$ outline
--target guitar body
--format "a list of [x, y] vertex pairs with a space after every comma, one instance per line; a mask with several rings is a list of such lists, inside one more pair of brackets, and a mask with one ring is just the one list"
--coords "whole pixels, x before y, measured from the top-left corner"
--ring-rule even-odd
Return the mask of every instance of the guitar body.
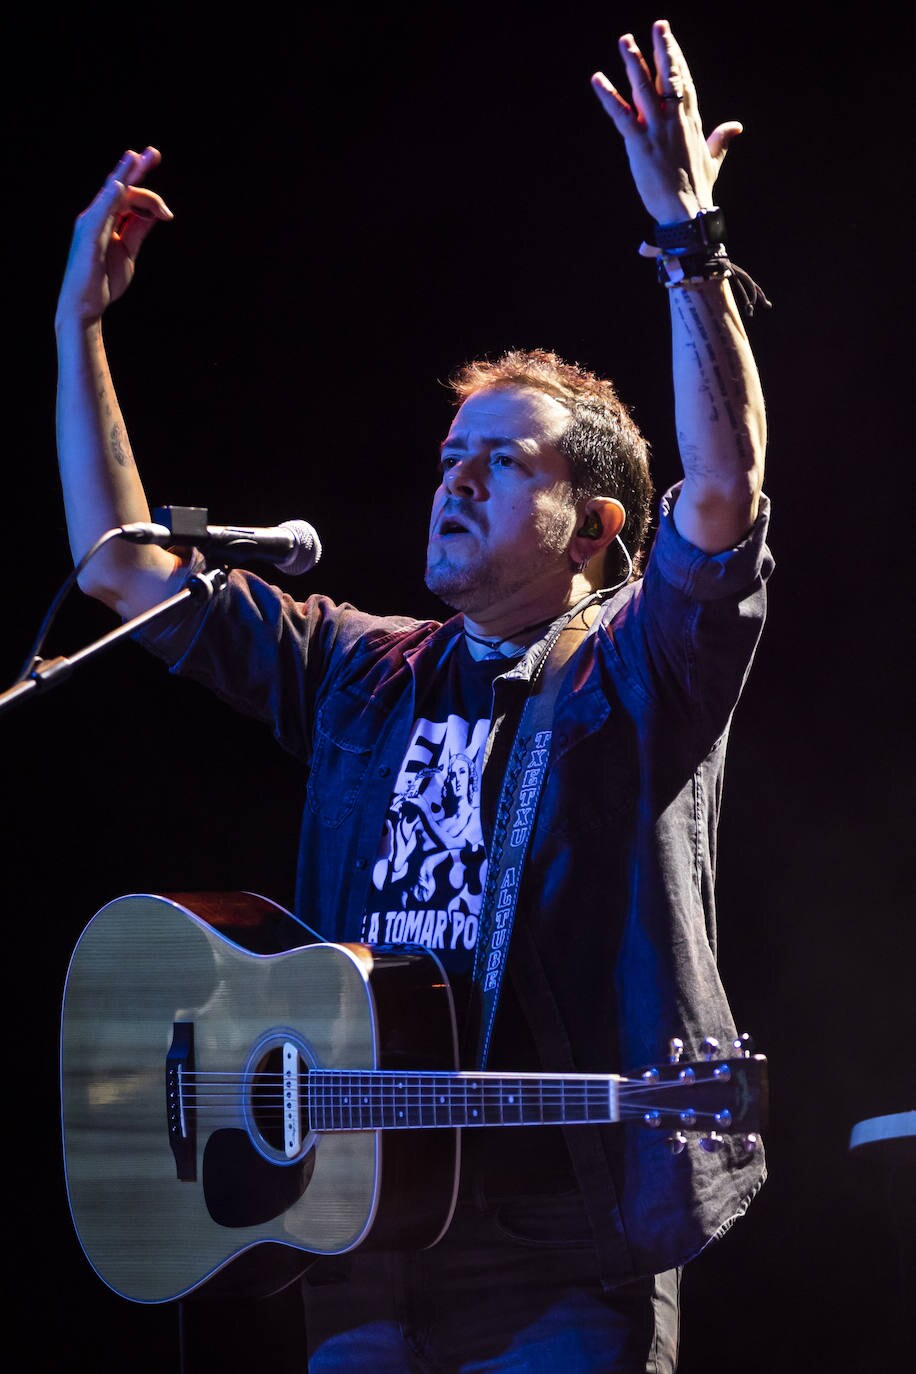
[[[66, 982], [61, 1025], [61, 1101], [66, 1180], [74, 1227], [91, 1267], [117, 1294], [137, 1302], [162, 1303], [227, 1280], [229, 1266], [257, 1273], [259, 1247], [282, 1260], [276, 1272], [291, 1275], [290, 1257], [303, 1268], [311, 1256], [341, 1254], [366, 1242], [423, 1248], [435, 1243], [451, 1220], [457, 1189], [459, 1130], [315, 1132], [307, 1119], [290, 1143], [283, 1064], [298, 1056], [297, 1074], [307, 1078], [308, 1068], [454, 1070], [458, 1064], [451, 992], [438, 960], [419, 949], [380, 950], [360, 945], [311, 944], [276, 953], [254, 953], [185, 904], [194, 899], [132, 894], [109, 903], [90, 921], [74, 950]], [[289, 914], [253, 894], [234, 894], [233, 931], [259, 928], [263, 915]]]

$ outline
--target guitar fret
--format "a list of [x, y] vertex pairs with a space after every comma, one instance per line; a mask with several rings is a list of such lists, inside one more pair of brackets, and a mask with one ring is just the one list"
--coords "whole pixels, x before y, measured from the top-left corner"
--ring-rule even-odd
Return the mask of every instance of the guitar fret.
[[314, 1130], [322, 1130], [326, 1124], [326, 1113], [324, 1095], [324, 1081], [313, 1074], [309, 1074], [306, 1085], [307, 1093], [307, 1109], [310, 1128]]
[[326, 1125], [326, 1113], [324, 1095], [324, 1083], [323, 1079], [310, 1074], [307, 1080], [307, 1108], [310, 1127], [315, 1130], [322, 1130]]
[[482, 1109], [482, 1120], [485, 1125], [499, 1125], [503, 1123], [502, 1102], [502, 1079], [488, 1080], [488, 1087], [486, 1083], [483, 1090]]
[[501, 1094], [502, 1120], [507, 1124], [511, 1124], [522, 1120], [522, 1095], [520, 1079], [504, 1080], [504, 1089]]
[[411, 1124], [420, 1127], [428, 1124], [428, 1114], [430, 1107], [429, 1079], [425, 1076], [417, 1074], [413, 1078], [413, 1110], [411, 1118]]
[[421, 1108], [422, 1088], [417, 1079], [405, 1076], [400, 1079], [403, 1101], [398, 1120], [398, 1125], [416, 1126], [421, 1123]]
[[339, 1078], [339, 1085], [340, 1091], [338, 1099], [339, 1123], [341, 1129], [357, 1129], [360, 1123], [358, 1118], [359, 1108], [359, 1100], [358, 1085], [356, 1081], [357, 1075], [350, 1073], [340, 1073]]
[[572, 1082], [566, 1085], [564, 1096], [564, 1115], [566, 1120], [580, 1120], [588, 1118], [588, 1083]]
[[520, 1119], [523, 1124], [534, 1124], [540, 1120], [540, 1096], [538, 1084], [532, 1084], [530, 1080], [521, 1080], [520, 1090], [521, 1104], [521, 1115]]
[[307, 1110], [308, 1119], [310, 1128], [314, 1130], [321, 1130], [325, 1123], [324, 1083], [313, 1074], [309, 1074], [306, 1080]]
[[449, 1090], [451, 1081], [440, 1077], [434, 1080], [435, 1106], [435, 1124], [449, 1126], [453, 1125], [452, 1097]]
[[542, 1084], [541, 1100], [542, 1112], [542, 1122], [557, 1122], [563, 1119], [562, 1114], [562, 1094], [558, 1095], [551, 1085], [547, 1086], [546, 1101]]
[[437, 1121], [436, 1112], [436, 1103], [435, 1080], [429, 1078], [422, 1081], [420, 1093], [420, 1104], [419, 1111], [421, 1124], [425, 1126], [435, 1126]]

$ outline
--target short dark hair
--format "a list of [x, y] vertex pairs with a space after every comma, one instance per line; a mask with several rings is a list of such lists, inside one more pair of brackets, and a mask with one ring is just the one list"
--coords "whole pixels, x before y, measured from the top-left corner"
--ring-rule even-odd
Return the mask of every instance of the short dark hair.
[[[564, 361], [551, 351], [511, 349], [493, 360], [479, 359], [465, 363], [452, 374], [448, 383], [458, 404], [479, 391], [513, 387], [528, 388], [549, 394], [567, 407], [571, 418], [557, 446], [569, 462], [574, 499], [611, 495], [622, 503], [627, 517], [621, 536], [632, 558], [634, 576], [640, 571], [652, 510], [654, 487], [649, 468], [649, 445], [610, 380], [601, 377], [577, 364]], [[625, 561], [616, 543], [608, 548], [605, 578], [616, 581], [627, 572]]]

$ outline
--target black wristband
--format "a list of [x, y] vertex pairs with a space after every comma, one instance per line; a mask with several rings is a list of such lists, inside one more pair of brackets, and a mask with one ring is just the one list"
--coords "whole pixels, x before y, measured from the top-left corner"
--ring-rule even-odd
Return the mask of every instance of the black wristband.
[[693, 219], [674, 223], [655, 225], [655, 244], [664, 254], [677, 256], [686, 255], [708, 257], [718, 246], [727, 244], [726, 228], [724, 213], [717, 206], [708, 210], [699, 212]]
[[717, 250], [711, 249], [698, 253], [666, 253], [657, 257], [658, 278], [661, 283], [673, 285], [685, 280], [690, 281], [710, 280], [729, 276], [731, 265], [722, 245], [718, 245]]

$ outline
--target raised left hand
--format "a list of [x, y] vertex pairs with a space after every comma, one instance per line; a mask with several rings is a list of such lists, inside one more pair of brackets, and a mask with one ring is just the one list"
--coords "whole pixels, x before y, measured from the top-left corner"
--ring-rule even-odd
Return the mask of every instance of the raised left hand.
[[716, 203], [712, 191], [731, 140], [742, 131], [742, 125], [734, 120], [719, 125], [706, 137], [703, 133], [696, 90], [686, 60], [666, 20], [658, 20], [651, 26], [655, 77], [631, 34], [624, 34], [617, 42], [632, 93], [629, 103], [600, 70], [590, 78], [593, 89], [623, 138], [635, 184], [649, 215], [658, 223], [673, 223], [693, 218], [699, 211], [711, 209]]

